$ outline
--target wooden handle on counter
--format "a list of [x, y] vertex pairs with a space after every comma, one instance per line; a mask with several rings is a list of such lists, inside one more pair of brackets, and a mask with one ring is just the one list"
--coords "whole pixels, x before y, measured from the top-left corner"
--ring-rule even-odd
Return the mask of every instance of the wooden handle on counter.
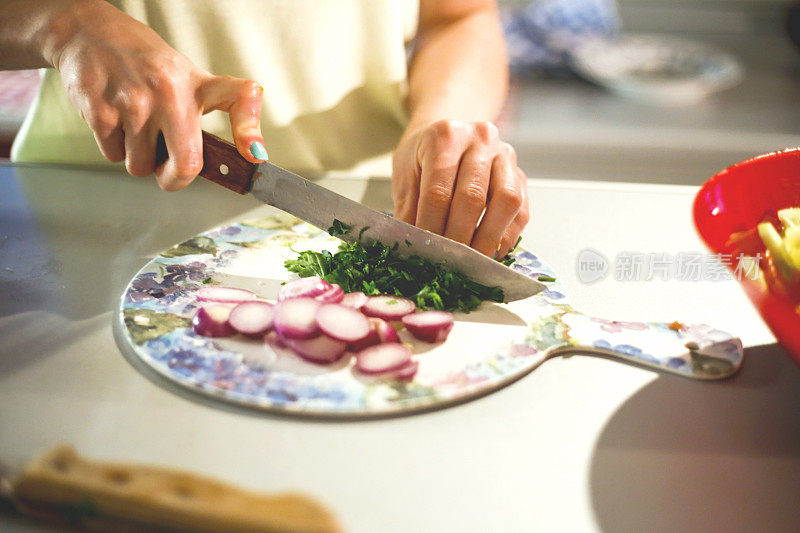
[[19, 478], [13, 482], [14, 498], [21, 511], [40, 517], [57, 514], [74, 525], [96, 530], [128, 531], [171, 530], [210, 533], [279, 532], [314, 533], [339, 533], [340, 528], [332, 514], [323, 506], [305, 495], [291, 494], [262, 495], [193, 474], [159, 467], [95, 462], [80, 457], [71, 446], [59, 446], [37, 458], [26, 466]]
[[[234, 145], [203, 130], [203, 166], [199, 175], [211, 181], [240, 194], [245, 194], [249, 192], [252, 184], [252, 179], [257, 165], [248, 161], [241, 156]], [[156, 163], [157, 167], [168, 159], [168, 154], [163, 135], [159, 134], [157, 145]]]

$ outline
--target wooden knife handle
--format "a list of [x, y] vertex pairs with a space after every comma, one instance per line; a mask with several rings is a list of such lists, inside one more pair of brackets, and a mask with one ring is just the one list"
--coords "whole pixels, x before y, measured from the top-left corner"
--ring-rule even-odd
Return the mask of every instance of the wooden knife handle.
[[[249, 192], [252, 184], [253, 175], [257, 165], [248, 161], [241, 156], [234, 145], [203, 130], [203, 166], [199, 175], [215, 183], [240, 194], [245, 194]], [[159, 134], [156, 158], [156, 165], [160, 165], [167, 160], [168, 154], [163, 135]]]
[[153, 531], [157, 529], [213, 533], [287, 532], [298, 533], [337, 533], [342, 530], [332, 514], [318, 502], [304, 495], [295, 493], [259, 494], [190, 473], [158, 467], [97, 462], [80, 457], [70, 445], [55, 448], [26, 465], [22, 473], [12, 484], [15, 503], [21, 511], [37, 516], [60, 514], [75, 525], [95, 530], [116, 531]]

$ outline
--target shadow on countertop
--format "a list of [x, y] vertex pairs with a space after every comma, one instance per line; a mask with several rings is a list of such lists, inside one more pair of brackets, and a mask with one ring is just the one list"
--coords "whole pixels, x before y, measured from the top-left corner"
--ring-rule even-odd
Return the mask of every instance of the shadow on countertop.
[[800, 369], [777, 344], [746, 348], [744, 365], [737, 375], [728, 380], [704, 383], [661, 376], [628, 400], [611, 418], [600, 435], [594, 450], [590, 472], [590, 490], [597, 521], [603, 531], [796, 531], [800, 518]]

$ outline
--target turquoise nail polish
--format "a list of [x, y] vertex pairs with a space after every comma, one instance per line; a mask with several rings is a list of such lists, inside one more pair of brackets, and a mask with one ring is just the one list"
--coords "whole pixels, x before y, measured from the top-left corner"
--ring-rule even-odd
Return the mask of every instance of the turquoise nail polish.
[[261, 142], [257, 141], [252, 144], [250, 149], [251, 153], [256, 159], [265, 160], [269, 159], [267, 152], [264, 146]]

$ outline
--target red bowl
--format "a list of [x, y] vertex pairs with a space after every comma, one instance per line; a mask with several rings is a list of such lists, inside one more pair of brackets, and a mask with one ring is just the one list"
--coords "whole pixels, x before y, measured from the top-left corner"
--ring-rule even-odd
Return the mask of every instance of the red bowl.
[[[736, 164], [718, 173], [705, 183], [696, 196], [693, 209], [695, 225], [701, 237], [712, 251], [719, 254], [732, 254], [734, 261], [729, 265], [733, 270], [738, 251], [726, 244], [733, 233], [752, 229], [767, 216], [773, 216], [777, 210], [788, 207], [800, 207], [800, 148], [765, 154]], [[766, 291], [756, 282], [742, 276], [741, 282], [748, 296], [780, 343], [796, 361], [800, 364], [800, 315], [790, 303]]]

